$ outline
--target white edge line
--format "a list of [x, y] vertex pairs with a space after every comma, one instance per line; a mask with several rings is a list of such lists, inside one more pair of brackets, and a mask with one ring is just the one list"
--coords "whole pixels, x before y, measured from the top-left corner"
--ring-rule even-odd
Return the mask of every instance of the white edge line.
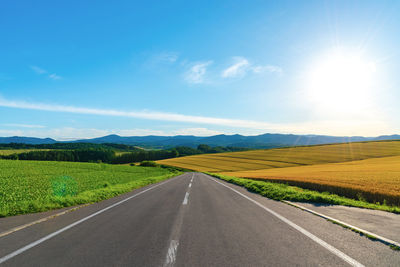
[[312, 210], [298, 204], [288, 201], [281, 201], [283, 202], [313, 214], [325, 219], [330, 220], [356, 230], [364, 234], [370, 235], [377, 239], [381, 240], [382, 242], [387, 243], [391, 245], [396, 245], [394, 246], [400, 247], [400, 243], [397, 242], [381, 236], [363, 229], [357, 227], [339, 220], [328, 216], [318, 212]]
[[64, 211], [60, 212], [56, 214], [50, 215], [46, 217], [42, 218], [32, 222], [21, 225], [0, 233], [0, 238], [16, 232], [23, 229], [49, 220], [60, 216], [65, 214], [76, 210], [86, 206], [90, 205], [90, 203], [86, 204], [80, 205], [79, 206], [68, 209]]
[[168, 180], [163, 182], [159, 184], [155, 185], [136, 194], [120, 201], [109, 206], [94, 213], [75, 222], [62, 228], [59, 230], [50, 234], [31, 243], [7, 255], [0, 258], [0, 264], [5, 262], [10, 259], [36, 246], [42, 243], [47, 240], [52, 238], [69, 229], [83, 222], [104, 212], [129, 200], [146, 192], [162, 185], [172, 180], [170, 179]]
[[363, 267], [364, 265], [355, 260], [329, 244], [301, 227], [272, 210], [268, 208], [256, 201], [249, 197], [230, 187], [206, 175], [206, 177], [207, 177], [217, 183], [218, 183], [231, 190], [252, 202], [266, 211], [270, 213], [279, 219], [300, 232], [314, 241], [334, 254], [342, 259], [346, 262], [353, 266]]

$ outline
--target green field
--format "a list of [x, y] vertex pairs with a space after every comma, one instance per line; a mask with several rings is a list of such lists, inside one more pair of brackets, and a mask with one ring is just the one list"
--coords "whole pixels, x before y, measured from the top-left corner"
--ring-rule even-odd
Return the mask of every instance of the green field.
[[113, 165], [94, 163], [55, 162], [22, 161], [6, 160], [0, 160], [0, 217], [41, 211], [103, 200], [131, 190], [166, 179], [178, 174], [178, 172], [163, 168], [156, 168]]

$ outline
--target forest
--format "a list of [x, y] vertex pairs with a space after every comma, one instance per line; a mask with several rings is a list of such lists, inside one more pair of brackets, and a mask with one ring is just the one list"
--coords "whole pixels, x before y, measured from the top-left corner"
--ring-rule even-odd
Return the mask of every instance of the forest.
[[0, 155], [0, 159], [23, 160], [54, 161], [87, 162], [100, 162], [114, 164], [119, 164], [132, 163], [153, 160], [157, 160], [173, 158], [184, 156], [202, 154], [241, 151], [248, 150], [243, 148], [229, 147], [213, 147], [202, 144], [195, 148], [180, 146], [170, 149], [154, 150], [144, 149], [128, 145], [107, 143], [103, 144], [77, 143], [62, 143], [34, 145], [14, 143], [8, 144], [0, 144], [0, 149], [5, 150], [13, 150], [11, 154]]

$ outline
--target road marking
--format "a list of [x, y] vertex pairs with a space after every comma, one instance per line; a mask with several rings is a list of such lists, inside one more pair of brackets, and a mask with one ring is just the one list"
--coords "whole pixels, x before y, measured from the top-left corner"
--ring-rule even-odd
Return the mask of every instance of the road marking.
[[[181, 229], [183, 223], [183, 219], [185, 212], [186, 208], [182, 207], [180, 207], [177, 215], [175, 223], [173, 225], [170, 237], [170, 244], [167, 252], [166, 259], [164, 265], [165, 267], [169, 267], [174, 266], [175, 263], [178, 250], [179, 240]], [[188, 189], [188, 190], [185, 195], [182, 205], [187, 205], [189, 196], [189, 190], [192, 184], [193, 176], [194, 178], [194, 174], [193, 172], [192, 176]]]
[[354, 229], [364, 234], [365, 235], [369, 235], [375, 238], [383, 243], [387, 245], [391, 245], [395, 246], [400, 247], [400, 243], [397, 242], [381, 236], [363, 229], [357, 227], [334, 218], [315, 211], [307, 208], [301, 205], [288, 201], [283, 201], [283, 202], [300, 209], [320, 217], [337, 223], [337, 224], [342, 225], [351, 229]]
[[50, 234], [31, 243], [7, 255], [0, 258], [0, 264], [5, 262], [10, 259], [36, 246], [60, 234], [65, 231], [69, 230], [75, 226], [80, 224], [102, 213], [123, 203], [127, 201], [144, 193], [160, 186], [171, 181], [173, 179], [168, 180], [144, 190], [138, 193], [120, 201], [109, 206], [94, 213], [75, 222], [71, 224], [66, 226], [59, 230]]
[[171, 240], [170, 245], [168, 249], [168, 250], [165, 263], [164, 265], [165, 267], [169, 266], [173, 266], [175, 262], [177, 253], [177, 250], [179, 243], [177, 240]]
[[236, 190], [206, 175], [206, 177], [223, 186], [231, 190], [236, 193], [252, 202], [263, 209], [276, 217], [290, 226], [297, 230], [317, 243], [345, 261], [346, 262], [353, 266], [364, 267], [364, 265], [347, 255], [342, 252], [329, 244], [301, 227], [272, 210], [266, 207], [260, 203], [247, 196]]
[[9, 230], [0, 233], [0, 238], [6, 236], [10, 234], [26, 228], [49, 220], [65, 214], [69, 212], [71, 212], [83, 207], [90, 205], [91, 204], [85, 204], [78, 206], [64, 211], [56, 214], [51, 215], [29, 223], [15, 227]]
[[189, 202], [188, 201], [189, 194], [187, 191], [186, 193], [182, 204], [185, 205]]

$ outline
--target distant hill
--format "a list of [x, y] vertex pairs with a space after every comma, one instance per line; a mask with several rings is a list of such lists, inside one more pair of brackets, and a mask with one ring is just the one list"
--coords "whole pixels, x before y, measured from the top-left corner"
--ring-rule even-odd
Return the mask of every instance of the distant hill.
[[[189, 136], [177, 135], [179, 136], [137, 136], [125, 137], [117, 135], [110, 135], [97, 138], [77, 140], [71, 142], [80, 142], [100, 144], [103, 143], [111, 143], [131, 145], [135, 145], [144, 147], [163, 148], [168, 148], [178, 146], [184, 146], [195, 147], [200, 144], [206, 144], [212, 146], [228, 146], [252, 148], [267, 148], [287, 146], [296, 146], [335, 143], [342, 143], [364, 141], [391, 140], [400, 139], [400, 135], [389, 135], [374, 137], [363, 137], [359, 136], [345, 137], [318, 135], [305, 135], [283, 134], [270, 134], [268, 133], [255, 136], [231, 135], [224, 135], [224, 134], [207, 137]], [[15, 136], [13, 137], [0, 137], [0, 143], [15, 143], [38, 144], [50, 144], [60, 142], [50, 138], [19, 137]]]
[[36, 144], [49, 144], [56, 143], [57, 141], [53, 139], [49, 138], [42, 138], [28, 137], [24, 137], [14, 136], [12, 137], [0, 137], [0, 143], [4, 144], [13, 143], [17, 143]]

